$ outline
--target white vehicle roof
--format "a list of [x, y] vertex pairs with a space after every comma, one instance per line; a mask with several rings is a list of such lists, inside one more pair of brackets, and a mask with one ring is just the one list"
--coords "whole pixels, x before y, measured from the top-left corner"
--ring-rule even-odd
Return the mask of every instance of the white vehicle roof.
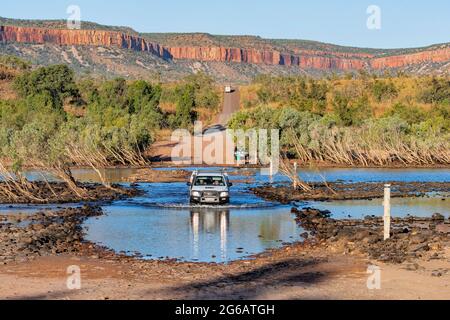
[[220, 173], [200, 173], [195, 176], [199, 177], [223, 177], [224, 175]]
[[227, 176], [227, 174], [222, 172], [211, 172], [197, 172], [197, 171], [193, 173], [194, 176], [201, 177], [223, 177]]

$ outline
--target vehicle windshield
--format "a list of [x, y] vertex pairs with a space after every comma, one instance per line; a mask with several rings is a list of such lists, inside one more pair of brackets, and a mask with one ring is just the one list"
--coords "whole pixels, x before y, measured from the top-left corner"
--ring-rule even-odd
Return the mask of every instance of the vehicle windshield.
[[195, 186], [225, 186], [225, 182], [223, 178], [224, 177], [216, 176], [218, 177], [206, 176], [200, 176], [199, 178], [198, 176], [195, 182]]

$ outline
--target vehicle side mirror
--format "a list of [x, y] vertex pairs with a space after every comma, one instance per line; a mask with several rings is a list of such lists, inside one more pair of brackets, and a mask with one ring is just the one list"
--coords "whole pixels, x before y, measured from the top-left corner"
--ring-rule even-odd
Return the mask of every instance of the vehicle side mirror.
[[232, 187], [233, 185], [234, 184], [230, 182], [229, 185], [229, 187]]
[[187, 182], [187, 186], [191, 186], [191, 183], [189, 182]]

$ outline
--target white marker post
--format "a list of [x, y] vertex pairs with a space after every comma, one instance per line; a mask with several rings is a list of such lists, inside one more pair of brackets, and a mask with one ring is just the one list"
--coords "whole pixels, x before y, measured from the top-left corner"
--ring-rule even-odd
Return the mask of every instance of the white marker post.
[[274, 160], [270, 159], [270, 166], [269, 173], [270, 179], [270, 183], [273, 183], [273, 173], [274, 169], [273, 165], [273, 161]]
[[294, 189], [296, 190], [298, 186], [298, 180], [297, 176], [298, 170], [298, 164], [296, 161], [294, 164], [294, 175], [295, 173], [294, 180]]
[[391, 205], [390, 201], [391, 197], [391, 185], [387, 184], [386, 183], [384, 190], [384, 240], [386, 240], [390, 238], [391, 220]]
[[254, 157], [253, 163], [254, 165], [258, 165], [259, 163], [258, 149], [256, 145], [254, 148], [254, 153], [253, 157]]

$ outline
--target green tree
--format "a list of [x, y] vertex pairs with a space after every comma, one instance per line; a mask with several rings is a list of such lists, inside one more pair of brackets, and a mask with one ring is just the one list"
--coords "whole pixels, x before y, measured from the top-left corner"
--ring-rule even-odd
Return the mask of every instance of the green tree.
[[121, 109], [125, 109], [128, 107], [127, 100], [127, 84], [125, 79], [121, 78], [117, 78], [112, 80], [104, 82], [99, 89], [99, 98], [100, 104], [104, 106], [108, 106]]
[[450, 80], [443, 78], [434, 78], [428, 82], [423, 90], [419, 95], [420, 100], [426, 103], [433, 103], [431, 104], [440, 103], [450, 103]]
[[387, 100], [392, 99], [398, 96], [398, 91], [392, 81], [375, 80], [375, 81], [372, 86], [372, 93], [375, 99], [379, 102]]
[[185, 85], [182, 91], [177, 103], [176, 112], [173, 125], [175, 127], [184, 128], [190, 128], [197, 118], [197, 115], [194, 109], [196, 105], [195, 104], [195, 88], [191, 85]]
[[368, 97], [364, 96], [360, 97], [353, 101], [345, 95], [339, 92], [338, 91], [335, 95], [333, 103], [333, 108], [334, 112], [344, 126], [360, 125], [364, 120], [369, 118], [373, 116], [373, 112], [369, 104]]
[[385, 113], [384, 117], [398, 117], [403, 120], [410, 124], [414, 124], [419, 123], [426, 120], [426, 114], [424, 110], [416, 106], [408, 106], [401, 103], [397, 103], [389, 110]]
[[2, 55], [1, 57], [0, 55], [0, 66], [13, 69], [16, 70], [25, 71], [23, 70], [28, 70], [31, 68], [31, 64], [29, 62], [15, 56], [6, 55]]
[[65, 65], [55, 65], [53, 66], [39, 68], [31, 72], [28, 72], [16, 78], [14, 85], [15, 88], [22, 97], [27, 97], [37, 95], [45, 95], [51, 98], [52, 104], [55, 109], [61, 109], [66, 98], [79, 98], [79, 93], [74, 80], [74, 74], [72, 70]]
[[210, 77], [204, 73], [200, 72], [190, 76], [186, 77], [183, 81], [185, 85], [193, 86], [194, 90], [194, 95], [195, 103], [196, 107], [201, 107], [213, 109], [217, 109], [220, 102], [220, 98], [217, 92], [214, 79]]
[[129, 109], [129, 113], [136, 113], [141, 111], [145, 109], [148, 111], [152, 110], [155, 112], [159, 112], [159, 104], [161, 96], [161, 86], [153, 86], [147, 82], [142, 80], [138, 80], [130, 84], [127, 89], [127, 104]]

